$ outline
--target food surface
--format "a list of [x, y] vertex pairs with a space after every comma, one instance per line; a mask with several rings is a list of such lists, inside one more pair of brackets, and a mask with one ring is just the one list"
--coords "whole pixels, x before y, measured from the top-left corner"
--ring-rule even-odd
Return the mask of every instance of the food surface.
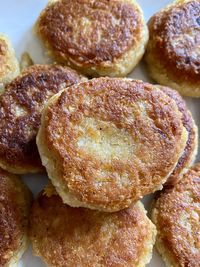
[[142, 204], [138, 203], [128, 209], [115, 213], [103, 213], [82, 208], [72, 208], [62, 202], [61, 198], [57, 195], [46, 195], [43, 191], [33, 205], [30, 221], [30, 236], [33, 246], [33, 250], [36, 255], [41, 257], [48, 266], [57, 267], [70, 267], [74, 266], [85, 267], [107, 266], [126, 267], [130, 266], [141, 267], [145, 266], [150, 260], [152, 256], [152, 250], [155, 239], [156, 231], [155, 227], [148, 218]]
[[27, 235], [28, 225], [28, 218], [30, 209], [31, 201], [31, 194], [27, 187], [22, 183], [18, 177], [10, 174], [0, 169], [0, 182], [1, 186], [0, 199], [0, 267], [12, 267], [16, 266], [22, 255], [27, 248], [29, 243]]
[[12, 173], [18, 173], [39, 172], [44, 171], [42, 167], [35, 140], [40, 124], [41, 114], [45, 104], [52, 95], [56, 94], [59, 90], [86, 79], [70, 68], [57, 65], [34, 65], [24, 70], [22, 74], [7, 85], [4, 93], [0, 95], [0, 118], [1, 122], [0, 129], [0, 166], [8, 171]]
[[8, 37], [2, 34], [0, 34], [0, 90], [1, 92], [4, 88], [5, 84], [6, 84], [16, 77], [19, 73], [19, 65], [17, 60], [15, 56], [15, 52]]
[[160, 86], [160, 89], [164, 92], [169, 96], [174, 99], [177, 105], [179, 110], [182, 114], [182, 122], [188, 134], [188, 137], [184, 151], [179, 160], [174, 170], [170, 176], [165, 184], [165, 186], [172, 186], [176, 184], [182, 177], [183, 173], [194, 163], [196, 156], [198, 148], [198, 128], [195, 123], [190, 112], [187, 107], [185, 102], [178, 92], [167, 87]]
[[154, 15], [151, 19], [149, 23], [150, 39], [147, 47], [146, 58], [151, 76], [159, 83], [165, 85], [169, 86], [177, 90], [183, 95], [195, 97], [200, 97], [200, 52], [199, 48], [200, 44], [200, 0], [179, 0], [168, 6]]
[[45, 167], [52, 182], [65, 203], [77, 207], [84, 207], [112, 212], [125, 208], [145, 195], [160, 189], [175, 167], [186, 146], [188, 134], [182, 122], [182, 114], [179, 110], [175, 101], [156, 86], [141, 81], [116, 78], [100, 78], [75, 85], [51, 98], [44, 110], [42, 118], [42, 123], [37, 138], [37, 143], [42, 162]]
[[146, 24], [144, 20], [142, 11], [135, 0], [102, 0], [98, 1], [88, 0], [60, 0], [58, 1], [51, 1], [41, 14], [38, 20], [35, 28], [36, 32], [53, 57], [59, 62], [63, 62], [79, 70], [85, 74], [95, 76], [124, 76], [130, 72], [135, 67], [142, 57], [148, 40], [148, 32]]
[[199, 267], [200, 259], [200, 222], [199, 218], [200, 212], [200, 163], [191, 168], [174, 188], [167, 190], [160, 194], [155, 203], [152, 213], [152, 218], [157, 228], [158, 234], [157, 236], [156, 247], [167, 265], [167, 266], [182, 267], [188, 266], [193, 267]]
[[200, 0], [97, 0], [15, 0], [8, 0], [1, 3], [0, 16], [0, 142], [0, 267], [162, 267], [200, 267], [200, 157], [198, 129], [200, 114]]

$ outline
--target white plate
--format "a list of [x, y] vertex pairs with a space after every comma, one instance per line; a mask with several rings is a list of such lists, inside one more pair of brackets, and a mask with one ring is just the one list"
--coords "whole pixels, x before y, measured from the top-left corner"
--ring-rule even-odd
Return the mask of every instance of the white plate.
[[[48, 60], [45, 56], [40, 44], [36, 39], [32, 32], [32, 27], [40, 12], [46, 4], [48, 0], [0, 0], [0, 32], [5, 33], [11, 38], [14, 47], [19, 58], [24, 51], [28, 51], [33, 59], [35, 63], [41, 63], [48, 62]], [[147, 21], [153, 13], [159, 10], [170, 2], [169, 0], [137, 0], [142, 7]], [[26, 175], [23, 179], [30, 187], [35, 195], [43, 188], [47, 180], [47, 177], [36, 175]], [[19, 267], [43, 267], [46, 265], [39, 259], [33, 256], [30, 248], [24, 255], [20, 263]], [[193, 114], [197, 124], [200, 123], [200, 109], [198, 109], [200, 102], [200, 100], [196, 100], [187, 98], [188, 105]], [[150, 81], [142, 63], [131, 73], [130, 77]], [[163, 267], [165, 266], [160, 257], [154, 251], [154, 255], [148, 267]], [[145, 205], [148, 210], [152, 197], [153, 196], [147, 196], [144, 201]]]

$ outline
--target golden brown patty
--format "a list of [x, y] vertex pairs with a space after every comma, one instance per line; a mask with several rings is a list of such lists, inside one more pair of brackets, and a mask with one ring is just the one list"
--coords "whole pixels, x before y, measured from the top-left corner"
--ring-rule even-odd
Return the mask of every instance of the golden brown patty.
[[199, 267], [200, 261], [200, 163], [189, 170], [184, 176], [184, 177], [173, 189], [167, 190], [163, 193], [160, 196], [156, 201], [152, 214], [153, 221], [156, 225], [158, 232], [156, 246], [159, 252], [168, 266], [179, 267]]
[[18, 177], [10, 174], [0, 169], [0, 182], [1, 186], [0, 195], [0, 267], [7, 267], [16, 266], [15, 263], [17, 263], [28, 246], [27, 232], [28, 224], [28, 219], [31, 201], [31, 196], [30, 192], [26, 186], [20, 181]]
[[147, 50], [146, 58], [152, 77], [158, 82], [176, 89], [182, 94], [195, 97], [200, 97], [200, 49], [199, 51], [200, 43], [200, 0], [189, 1], [187, 0], [179, 0], [159, 12], [152, 17], [149, 23], [150, 38]]
[[33, 205], [30, 220], [30, 230], [29, 232], [33, 247], [33, 252], [42, 258], [48, 266], [57, 267], [70, 267], [74, 266], [85, 267], [109, 266], [122, 267], [134, 266], [143, 267], [150, 261], [156, 233], [155, 227], [147, 217], [143, 205], [138, 203], [130, 208], [116, 213], [103, 213], [82, 208], [72, 208], [62, 202], [61, 198], [57, 195], [46, 196], [44, 193], [41, 193]]
[[58, 1], [51, 1], [41, 14], [36, 25], [36, 32], [50, 51], [49, 52], [59, 61], [64, 62], [82, 71], [83, 73], [95, 76], [124, 76], [131, 71], [143, 55], [148, 38], [148, 31], [144, 20], [142, 11], [135, 0], [101, 0], [97, 1], [91, 0], [60, 0]]
[[5, 92], [0, 97], [0, 122], [1, 120], [0, 129], [0, 166], [10, 172], [17, 173], [37, 172], [43, 170], [35, 141], [35, 139], [40, 123], [41, 113], [45, 104], [51, 96], [56, 94], [59, 90], [85, 79], [75, 71], [69, 68], [56, 65], [35, 65], [27, 69], [18, 77], [14, 81], [7, 85]]
[[100, 78], [73, 86], [51, 98], [46, 107], [43, 114], [41, 127], [37, 137], [37, 143], [42, 162], [46, 168], [49, 176], [64, 202], [72, 206], [79, 206], [108, 211], [116, 211], [128, 206], [143, 196], [160, 188], [174, 168], [186, 145], [187, 134], [181, 120], [182, 116], [178, 109], [175, 101], [164, 93], [157, 87], [140, 81], [114, 78]]
[[187, 108], [185, 101], [183, 99], [179, 94], [179, 93], [167, 87], [160, 86], [160, 89], [175, 100], [180, 112], [182, 113], [182, 122], [188, 133], [188, 139], [183, 153], [179, 159], [179, 160], [174, 170], [170, 176], [165, 184], [165, 186], [172, 186], [176, 184], [181, 178], [181, 174], [194, 163], [196, 157], [198, 146], [198, 129], [194, 121], [190, 112]]
[[9, 82], [16, 77], [19, 73], [19, 65], [17, 59], [16, 60], [14, 49], [13, 49], [9, 39], [8, 38], [8, 37], [2, 34], [0, 34], [0, 87], [1, 85], [0, 91], [4, 86], [5, 84]]

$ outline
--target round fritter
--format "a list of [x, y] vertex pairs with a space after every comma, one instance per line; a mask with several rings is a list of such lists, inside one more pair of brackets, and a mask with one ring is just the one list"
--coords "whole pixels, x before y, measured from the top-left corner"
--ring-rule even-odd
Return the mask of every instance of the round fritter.
[[162, 256], [168, 267], [199, 267], [200, 261], [200, 165], [199, 163], [187, 172], [178, 184], [172, 189], [167, 190], [159, 196], [154, 205], [152, 213], [152, 218], [157, 228], [158, 234], [156, 244], [157, 249]]
[[75, 71], [69, 68], [56, 65], [35, 65], [28, 68], [18, 77], [9, 84], [8, 84], [4, 93], [0, 95], [0, 122], [1, 120], [0, 129], [0, 166], [12, 173], [18, 173], [37, 172], [43, 170], [35, 141], [36, 136], [40, 123], [41, 117], [41, 113], [45, 104], [52, 95], [56, 94], [60, 90], [66, 87], [79, 82], [85, 79]]
[[169, 86], [178, 90], [181, 94], [194, 97], [200, 97], [200, 18], [200, 0], [179, 0], [159, 12], [152, 17], [149, 23], [150, 38], [147, 49], [146, 58], [151, 75], [158, 83]]
[[0, 267], [9, 267], [16, 266], [22, 255], [28, 246], [28, 239], [27, 235], [28, 225], [28, 220], [31, 202], [31, 194], [27, 187], [22, 183], [18, 177], [10, 174], [0, 169], [0, 182], [1, 186], [0, 197]]
[[37, 137], [37, 143], [42, 162], [46, 168], [49, 176], [64, 202], [71, 206], [92, 208], [112, 212], [125, 208], [145, 195], [159, 189], [173, 170], [186, 145], [187, 134], [181, 120], [182, 115], [173, 99], [165, 94], [155, 86], [140, 81], [116, 78], [100, 78], [76, 85], [51, 98], [44, 110], [41, 127]]
[[142, 11], [135, 0], [101, 0], [97, 1], [91, 0], [61, 0], [57, 1], [51, 1], [41, 14], [36, 24], [36, 32], [48, 49], [50, 54], [57, 60], [68, 64], [88, 75], [97, 76], [124, 76], [132, 70], [143, 56], [148, 38], [148, 30], [144, 20]]
[[8, 38], [8, 37], [2, 34], [0, 34], [0, 91], [2, 90], [5, 84], [9, 82], [16, 77], [19, 73], [19, 65], [17, 59], [16, 60], [14, 49], [13, 49], [9, 39]]
[[181, 96], [180, 97], [179, 93], [167, 87], [160, 86], [159, 88], [169, 96], [173, 98], [175, 100], [180, 112], [182, 113], [182, 120], [183, 126], [184, 126], [188, 133], [188, 137], [185, 149], [178, 162], [174, 170], [170, 176], [165, 184], [165, 186], [172, 186], [176, 184], [182, 176], [183, 172], [193, 164], [195, 160], [198, 148], [198, 129], [189, 110], [188, 110], [185, 102]]
[[121, 267], [136, 266], [141, 267], [145, 266], [150, 260], [152, 256], [152, 251], [155, 240], [156, 230], [154, 226], [148, 218], [142, 204], [138, 203], [128, 209], [115, 213], [103, 213], [82, 208], [72, 208], [62, 202], [61, 198], [57, 195], [46, 196], [45, 193], [41, 193], [33, 205], [30, 220], [30, 228], [29, 233], [33, 248], [34, 254], [41, 257], [48, 266], [57, 267], [71, 267], [75, 266], [84, 267], [110, 266]]

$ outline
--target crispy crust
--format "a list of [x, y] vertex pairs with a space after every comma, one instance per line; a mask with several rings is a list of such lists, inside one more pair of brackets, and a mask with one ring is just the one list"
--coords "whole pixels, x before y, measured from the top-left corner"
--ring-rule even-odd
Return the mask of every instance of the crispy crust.
[[174, 186], [181, 178], [183, 174], [194, 162], [197, 154], [198, 146], [198, 129], [189, 110], [188, 110], [185, 102], [181, 96], [180, 97], [179, 93], [167, 87], [160, 86], [159, 88], [169, 96], [173, 98], [178, 106], [179, 110], [182, 114], [182, 122], [188, 133], [188, 138], [185, 149], [178, 162], [174, 170], [170, 176], [165, 184], [165, 186]]
[[114, 1], [104, 0], [97, 1], [89, 0], [62, 0], [50, 2], [40, 15], [35, 28], [38, 35], [42, 40], [48, 49], [51, 55], [58, 61], [64, 62], [88, 75], [97, 76], [124, 76], [130, 72], [139, 61], [143, 55], [148, 38], [148, 30], [144, 20], [142, 11], [135, 0], [112, 0]]
[[152, 217], [153, 221], [156, 225], [158, 233], [156, 244], [157, 249], [162, 256], [168, 267], [183, 267], [187, 266], [194, 267], [199, 267], [200, 259], [200, 223], [199, 225], [200, 211], [200, 164], [197, 164], [186, 173], [183, 178], [173, 189], [169, 189], [162, 193], [156, 201], [152, 213]]
[[43, 171], [40, 159], [35, 142], [36, 135], [40, 124], [41, 113], [45, 104], [52, 95], [57, 93], [60, 90], [75, 83], [86, 80], [75, 71], [67, 67], [63, 67], [58, 65], [35, 65], [28, 68], [18, 77], [14, 81], [7, 85], [5, 92], [0, 95], [0, 118], [1, 122], [0, 129], [0, 166], [12, 173], [22, 173]]
[[143, 196], [160, 188], [175, 167], [179, 158], [182, 154], [186, 144], [187, 136], [181, 121], [182, 114], [178, 111], [175, 101], [155, 86], [140, 81], [124, 79], [99, 78], [73, 86], [52, 98], [48, 103], [43, 113], [41, 126], [37, 138], [38, 149], [43, 163], [47, 170], [49, 176], [64, 202], [72, 206], [79, 206], [108, 211], [116, 211], [126, 207]]
[[18, 177], [10, 174], [0, 169], [0, 182], [1, 186], [0, 199], [0, 238], [1, 236], [0, 245], [0, 267], [10, 267], [17, 263], [24, 252], [28, 246], [27, 232], [28, 224], [28, 218], [31, 202], [31, 194], [27, 187], [20, 181]]
[[162, 10], [153, 16], [150, 21], [149, 24], [150, 37], [147, 49], [146, 58], [152, 77], [158, 82], [176, 89], [182, 94], [195, 97], [200, 97], [200, 54], [199, 50], [200, 42], [200, 16], [199, 18], [200, 10], [200, 0], [186, 0], [184, 1], [176, 1], [171, 5]]
[[33, 252], [44, 260], [48, 266], [57, 267], [70, 267], [74, 266], [87, 267], [105, 266], [126, 267], [130, 266], [141, 267], [145, 266], [150, 260], [152, 256], [152, 251], [155, 239], [156, 231], [155, 227], [147, 217], [143, 205], [139, 203], [129, 209], [121, 211], [117, 213], [103, 213], [82, 208], [72, 208], [62, 202], [61, 198], [57, 195], [46, 196], [44, 193], [41, 193], [33, 205], [30, 220], [30, 230], [29, 232], [33, 247]]
[[17, 59], [16, 60], [14, 49], [13, 49], [9, 39], [8, 38], [8, 37], [2, 34], [0, 34], [0, 83], [1, 87], [4, 87], [5, 84], [9, 82], [16, 77], [19, 73], [19, 65]]

